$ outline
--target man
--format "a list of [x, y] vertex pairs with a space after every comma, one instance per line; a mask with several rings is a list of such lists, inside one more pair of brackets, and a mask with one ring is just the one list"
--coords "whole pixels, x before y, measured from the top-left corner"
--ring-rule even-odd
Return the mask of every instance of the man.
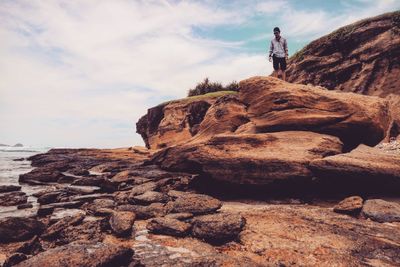
[[273, 77], [277, 77], [277, 79], [280, 75], [285, 82], [286, 79], [286, 72], [285, 74], [286, 66], [286, 61], [288, 57], [288, 52], [287, 43], [286, 39], [281, 36], [280, 34], [280, 30], [277, 26], [273, 30], [275, 37], [271, 41], [269, 55], [269, 61], [273, 60], [273, 65], [274, 71], [272, 75]]

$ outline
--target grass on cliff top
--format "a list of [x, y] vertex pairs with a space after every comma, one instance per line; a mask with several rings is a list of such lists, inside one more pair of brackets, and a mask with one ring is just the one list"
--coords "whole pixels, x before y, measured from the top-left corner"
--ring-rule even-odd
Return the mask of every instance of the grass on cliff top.
[[160, 106], [174, 103], [181, 102], [189, 103], [192, 102], [209, 98], [215, 98], [226, 95], [232, 94], [236, 94], [239, 92], [235, 91], [216, 91], [218, 92], [214, 92], [201, 95], [192, 96], [180, 99], [175, 100], [167, 101], [159, 105]]

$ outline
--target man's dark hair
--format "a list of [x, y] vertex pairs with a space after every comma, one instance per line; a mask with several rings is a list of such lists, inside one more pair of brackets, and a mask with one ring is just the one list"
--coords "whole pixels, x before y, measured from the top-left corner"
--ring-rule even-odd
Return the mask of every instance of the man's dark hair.
[[280, 32], [280, 31], [279, 27], [276, 27], [272, 30], [275, 32]]

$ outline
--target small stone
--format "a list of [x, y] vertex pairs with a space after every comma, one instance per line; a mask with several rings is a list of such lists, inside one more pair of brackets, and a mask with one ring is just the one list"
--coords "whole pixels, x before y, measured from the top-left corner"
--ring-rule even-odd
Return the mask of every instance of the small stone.
[[355, 214], [361, 211], [363, 204], [363, 199], [359, 196], [352, 196], [344, 199], [336, 205], [333, 209], [334, 212], [346, 214]]
[[17, 206], [17, 209], [23, 209], [32, 208], [33, 206], [33, 204], [31, 203], [24, 203], [26, 204], [21, 204]]
[[154, 182], [147, 182], [133, 187], [130, 191], [130, 198], [133, 198], [134, 196], [143, 194], [148, 191], [153, 191], [157, 189], [158, 187], [158, 185]]
[[136, 218], [135, 213], [127, 211], [117, 211], [119, 212], [114, 212], [111, 216], [109, 220], [109, 223], [114, 233], [118, 236], [127, 236], [131, 234], [132, 230], [133, 224]]
[[153, 219], [148, 223], [146, 228], [152, 233], [157, 234], [162, 234], [174, 236], [183, 236], [187, 235], [191, 227], [192, 226], [188, 223], [182, 222], [178, 220], [164, 217], [165, 218], [155, 218]]
[[164, 194], [159, 192], [152, 191], [148, 191], [143, 194], [135, 196], [130, 200], [136, 204], [147, 205], [153, 203], [164, 203], [168, 201], [168, 199], [167, 195]]
[[363, 206], [362, 210], [362, 214], [366, 217], [371, 219], [372, 220], [380, 222], [396, 222], [400, 221], [400, 204], [399, 204], [392, 202], [385, 201], [381, 199], [369, 199], [371, 200], [366, 200]]
[[193, 214], [191, 213], [170, 213], [172, 214], [168, 214], [164, 217], [168, 218], [175, 219], [182, 221], [183, 220], [187, 220], [193, 218]]
[[225, 213], [219, 213], [221, 214], [216, 214], [200, 216], [193, 219], [193, 224], [192, 233], [195, 237], [206, 240], [207, 242], [216, 243], [226, 242], [235, 239], [239, 234], [242, 230], [245, 224], [245, 219], [240, 215]]
[[9, 192], [17, 191], [21, 190], [21, 186], [11, 185], [1, 185], [0, 188], [0, 193]]

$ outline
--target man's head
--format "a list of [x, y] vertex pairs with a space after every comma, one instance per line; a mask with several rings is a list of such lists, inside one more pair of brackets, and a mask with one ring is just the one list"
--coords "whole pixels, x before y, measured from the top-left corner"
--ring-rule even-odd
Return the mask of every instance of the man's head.
[[279, 38], [280, 36], [280, 31], [279, 27], [275, 27], [273, 30], [275, 37]]

